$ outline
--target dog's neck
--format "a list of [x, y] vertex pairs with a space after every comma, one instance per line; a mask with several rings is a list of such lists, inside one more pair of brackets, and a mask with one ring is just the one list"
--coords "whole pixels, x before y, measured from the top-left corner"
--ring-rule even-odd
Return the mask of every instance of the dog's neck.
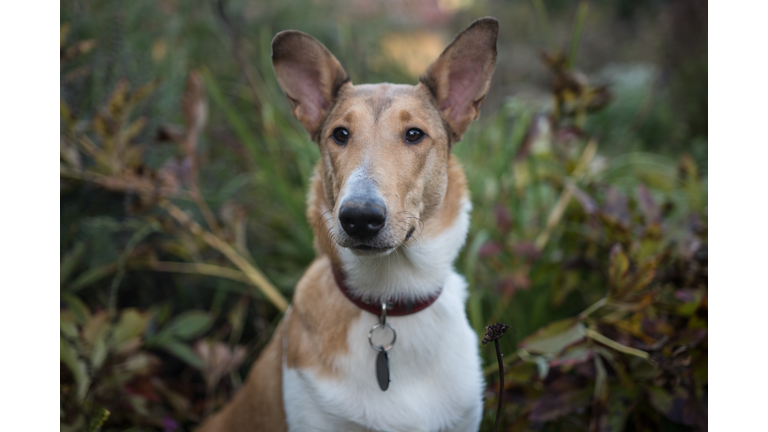
[[463, 207], [454, 223], [434, 238], [416, 238], [417, 242], [409, 247], [403, 246], [384, 256], [356, 256], [348, 249], [342, 248], [337, 252], [351, 291], [356, 294], [378, 300], [397, 300], [422, 299], [432, 296], [441, 289], [464, 242], [469, 224], [469, 211], [472, 205], [466, 198], [463, 203]]
[[315, 245], [318, 253], [328, 255], [333, 263], [342, 269], [351, 293], [374, 301], [421, 300], [432, 296], [440, 290], [451, 271], [453, 263], [465, 241], [469, 223], [469, 213], [471, 207], [463, 171], [457, 161], [451, 157], [448, 172], [449, 179], [445, 197], [439, 208], [427, 216], [422, 217], [422, 223], [416, 230], [412, 241], [383, 256], [357, 256], [350, 249], [339, 247], [328, 234], [329, 225], [334, 222], [329, 216], [332, 212], [327, 200], [323, 195], [322, 176], [315, 175], [309, 199], [310, 203], [308, 215], [315, 234]]

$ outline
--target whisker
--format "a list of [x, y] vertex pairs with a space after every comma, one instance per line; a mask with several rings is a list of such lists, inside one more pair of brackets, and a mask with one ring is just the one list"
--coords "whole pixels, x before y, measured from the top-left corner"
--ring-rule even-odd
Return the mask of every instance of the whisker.
[[416, 217], [413, 213], [406, 211], [401, 211], [401, 213], [405, 213], [411, 216], [405, 218], [410, 218], [418, 220], [420, 224], [420, 230], [423, 231], [424, 227], [424, 223], [422, 219], [418, 217]]
[[[317, 220], [319, 220], [324, 217], [327, 213], [331, 212], [331, 210], [328, 210], [322, 213], [322, 214], [318, 216]], [[333, 217], [332, 213], [331, 216], [322, 223], [321, 226], [323, 225], [329, 220], [333, 218]]]

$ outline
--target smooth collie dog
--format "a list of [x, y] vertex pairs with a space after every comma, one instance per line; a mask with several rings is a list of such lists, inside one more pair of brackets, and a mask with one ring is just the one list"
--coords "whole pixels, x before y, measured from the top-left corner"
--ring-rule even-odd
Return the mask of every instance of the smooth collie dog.
[[199, 431], [477, 431], [482, 417], [484, 383], [478, 350], [479, 341], [465, 314], [466, 281], [453, 270], [453, 263], [465, 240], [471, 206], [464, 172], [451, 152], [471, 122], [477, 119], [496, 64], [498, 23], [494, 18], [480, 18], [459, 34], [425, 72], [417, 85], [374, 84], [354, 85], [336, 58], [317, 39], [296, 30], [278, 33], [272, 43], [272, 60], [276, 76], [292, 107], [292, 112], [322, 151], [309, 191], [307, 217], [314, 231], [317, 256], [296, 287], [292, 303], [271, 340], [251, 370], [246, 382], [228, 405], [204, 422]]

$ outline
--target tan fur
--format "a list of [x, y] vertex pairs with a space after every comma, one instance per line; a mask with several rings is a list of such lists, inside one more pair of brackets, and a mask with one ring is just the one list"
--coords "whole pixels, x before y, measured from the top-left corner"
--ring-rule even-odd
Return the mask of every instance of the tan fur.
[[[386, 204], [388, 230], [376, 237], [374, 247], [387, 248], [406, 247], [421, 240], [439, 235], [454, 223], [462, 210], [462, 200], [468, 197], [466, 179], [459, 163], [449, 152], [461, 137], [468, 124], [477, 117], [495, 64], [495, 42], [498, 25], [494, 19], [483, 19], [475, 22], [451, 43], [415, 86], [386, 84], [353, 86], [344, 70], [330, 52], [311, 36], [295, 31], [281, 32], [273, 40], [273, 62], [277, 78], [291, 103], [293, 113], [320, 147], [321, 156], [317, 163], [310, 188], [307, 216], [314, 233], [317, 257], [297, 285], [291, 307], [259, 359], [253, 367], [243, 388], [225, 408], [204, 423], [198, 431], [285, 431], [286, 427], [282, 396], [282, 360], [289, 369], [311, 370], [320, 377], [338, 376], [335, 359], [348, 352], [347, 332], [351, 324], [363, 313], [341, 293], [334, 280], [331, 265], [340, 263], [339, 247], [351, 247], [338, 226], [339, 201], [347, 181], [354, 171], [363, 169], [366, 177], [373, 181]], [[411, 128], [421, 129], [427, 135], [417, 144], [406, 142], [404, 133]], [[347, 145], [340, 145], [333, 140], [332, 133], [339, 126], [350, 131]], [[472, 76], [475, 67], [477, 77], [466, 85], [455, 77]], [[467, 59], [477, 61], [468, 66]]]
[[448, 180], [445, 198], [435, 216], [427, 220], [424, 225], [423, 236], [427, 238], [435, 237], [451, 226], [455, 221], [462, 209], [462, 198], [469, 198], [466, 182], [466, 178], [460, 163], [456, 157], [451, 154], [448, 167]]
[[[347, 83], [340, 89], [339, 98], [330, 111], [320, 134], [321, 161], [318, 167], [326, 205], [325, 211], [332, 210], [328, 215], [336, 215], [338, 199], [344, 185], [353, 171], [362, 165], [367, 164], [369, 174], [375, 181], [387, 205], [388, 221], [392, 228], [389, 236], [380, 240], [383, 246], [394, 247], [405, 242], [406, 235], [413, 226], [421, 230], [420, 220], [435, 212], [444, 198], [448, 180], [447, 169], [450, 152], [450, 139], [428, 90], [424, 85], [411, 86], [386, 84], [353, 86]], [[335, 127], [346, 127], [351, 134], [347, 146], [338, 146], [330, 136]], [[404, 143], [403, 132], [414, 127], [423, 130], [427, 136], [417, 144]]]
[[287, 427], [282, 399], [282, 337], [284, 325], [282, 323], [276, 330], [271, 340], [251, 369], [247, 379], [243, 386], [223, 409], [215, 415], [207, 419], [196, 431], [200, 432], [244, 432], [263, 431], [278, 432], [287, 431]]
[[322, 376], [335, 376], [334, 358], [347, 352], [347, 343], [346, 332], [352, 321], [360, 316], [362, 311], [349, 302], [336, 287], [331, 270], [330, 261], [327, 256], [321, 256], [315, 260], [299, 283], [294, 296], [292, 310], [287, 321], [286, 337], [290, 342], [287, 346], [286, 360], [289, 368], [310, 369]]

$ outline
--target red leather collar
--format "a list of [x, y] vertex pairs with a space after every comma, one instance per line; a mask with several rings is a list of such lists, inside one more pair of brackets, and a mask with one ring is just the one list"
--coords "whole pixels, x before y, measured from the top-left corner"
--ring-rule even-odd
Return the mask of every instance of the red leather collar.
[[[378, 316], [381, 315], [382, 308], [381, 304], [363, 299], [353, 295], [350, 291], [346, 281], [346, 277], [338, 266], [332, 265], [333, 274], [337, 285], [342, 293], [353, 303], [360, 308]], [[420, 311], [426, 308], [435, 302], [443, 290], [441, 286], [437, 293], [427, 299], [418, 301], [401, 301], [387, 302], [387, 316], [399, 316], [412, 314]]]

